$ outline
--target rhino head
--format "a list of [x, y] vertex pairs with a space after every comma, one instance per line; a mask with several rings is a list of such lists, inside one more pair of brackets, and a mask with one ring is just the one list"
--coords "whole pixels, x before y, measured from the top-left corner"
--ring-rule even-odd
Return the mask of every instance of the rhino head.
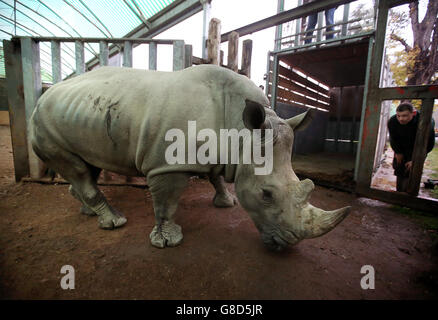
[[349, 211], [350, 207], [346, 207], [332, 211], [325, 211], [311, 205], [308, 200], [314, 187], [313, 181], [307, 179], [300, 181], [292, 169], [291, 160], [292, 147], [294, 138], [294, 132], [304, 129], [310, 122], [312, 118], [312, 110], [286, 120], [279, 118], [271, 109], [265, 108], [258, 103], [247, 100], [243, 115], [243, 122], [248, 129], [258, 129], [269, 128], [273, 129], [273, 163], [272, 172], [267, 175], [254, 175], [254, 164], [239, 164], [236, 170], [235, 183], [235, 190], [240, 203], [249, 214], [261, 234], [261, 238], [268, 248], [279, 251], [304, 239], [318, 237], [330, 231], [345, 218]]

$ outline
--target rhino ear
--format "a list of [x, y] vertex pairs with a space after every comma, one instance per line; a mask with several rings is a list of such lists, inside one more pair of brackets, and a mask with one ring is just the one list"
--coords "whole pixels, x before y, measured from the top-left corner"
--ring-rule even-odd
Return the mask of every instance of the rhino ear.
[[265, 112], [264, 107], [260, 104], [256, 102], [246, 99], [245, 102], [246, 106], [243, 112], [242, 117], [245, 127], [251, 130], [256, 129], [260, 129], [262, 126], [265, 120], [266, 115]]
[[286, 120], [286, 121], [294, 131], [298, 131], [303, 130], [308, 126], [313, 119], [314, 117], [314, 110], [312, 109], [308, 109], [307, 111], [291, 118]]

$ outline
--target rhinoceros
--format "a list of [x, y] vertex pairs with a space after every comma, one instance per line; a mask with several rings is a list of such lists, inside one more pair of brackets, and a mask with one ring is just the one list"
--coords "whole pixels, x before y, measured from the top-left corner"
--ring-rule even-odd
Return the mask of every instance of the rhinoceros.
[[[50, 168], [58, 173], [70, 183], [69, 192], [82, 203], [81, 214], [97, 215], [100, 228], [111, 229], [123, 226], [127, 221], [124, 215], [109, 204], [97, 185], [97, 179], [102, 169], [129, 176], [145, 176], [152, 196], [155, 216], [155, 225], [150, 235], [151, 245], [161, 248], [176, 246], [182, 242], [183, 237], [180, 226], [173, 222], [179, 197], [192, 175], [207, 175], [215, 189], [214, 206], [229, 207], [237, 204], [235, 196], [227, 190], [225, 182], [235, 183], [235, 192], [240, 203], [249, 214], [267, 247], [278, 251], [303, 239], [321, 236], [332, 229], [347, 216], [349, 207], [331, 211], [325, 211], [311, 205], [307, 200], [315, 186], [310, 179], [299, 180], [291, 167], [291, 154], [295, 131], [302, 129], [311, 121], [312, 113], [307, 112], [286, 120], [279, 118], [269, 106], [269, 101], [261, 89], [246, 77], [219, 66], [201, 65], [174, 72], [163, 72], [114, 67], [103, 67], [54, 85], [41, 96], [32, 115], [29, 126], [29, 139], [35, 153]], [[165, 151], [169, 144], [164, 138], [169, 129], [178, 128], [187, 133], [187, 120], [196, 121], [197, 129], [209, 128], [217, 132], [222, 128], [250, 129], [271, 128], [274, 133], [272, 173], [266, 175], [254, 175], [254, 163], [169, 164], [164, 157]]]

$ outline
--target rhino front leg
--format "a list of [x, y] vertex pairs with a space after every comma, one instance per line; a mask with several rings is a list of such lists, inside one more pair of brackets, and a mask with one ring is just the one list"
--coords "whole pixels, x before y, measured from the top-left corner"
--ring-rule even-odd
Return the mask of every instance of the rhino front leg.
[[155, 225], [150, 235], [151, 244], [156, 247], [161, 248], [178, 246], [182, 242], [183, 236], [180, 226], [175, 223], [173, 219], [173, 216], [176, 211], [178, 203], [178, 200], [183, 190], [187, 185], [189, 175], [184, 173], [173, 173], [171, 174], [162, 174], [148, 179], [149, 188], [152, 195], [155, 215]]
[[212, 183], [216, 191], [215, 198], [214, 196], [213, 202], [216, 207], [230, 207], [234, 206], [237, 202], [237, 200], [235, 196], [230, 193], [226, 187], [223, 176], [218, 175], [218, 176], [211, 175], [209, 178], [211, 183]]

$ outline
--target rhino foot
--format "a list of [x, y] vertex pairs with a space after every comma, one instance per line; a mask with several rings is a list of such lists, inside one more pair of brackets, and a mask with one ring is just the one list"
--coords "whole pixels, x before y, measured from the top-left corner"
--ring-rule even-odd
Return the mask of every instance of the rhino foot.
[[182, 242], [183, 236], [181, 230], [181, 226], [169, 221], [165, 221], [159, 225], [155, 225], [150, 235], [151, 244], [157, 248], [174, 247], [178, 245]]
[[103, 214], [98, 216], [99, 227], [103, 229], [110, 230], [123, 226], [127, 221], [126, 217], [121, 213], [114, 209], [111, 210], [114, 212], [107, 212]]
[[237, 200], [235, 196], [228, 192], [229, 193], [221, 194], [216, 194], [213, 201], [214, 206], [221, 208], [228, 207], [233, 207], [236, 203], [237, 205]]

